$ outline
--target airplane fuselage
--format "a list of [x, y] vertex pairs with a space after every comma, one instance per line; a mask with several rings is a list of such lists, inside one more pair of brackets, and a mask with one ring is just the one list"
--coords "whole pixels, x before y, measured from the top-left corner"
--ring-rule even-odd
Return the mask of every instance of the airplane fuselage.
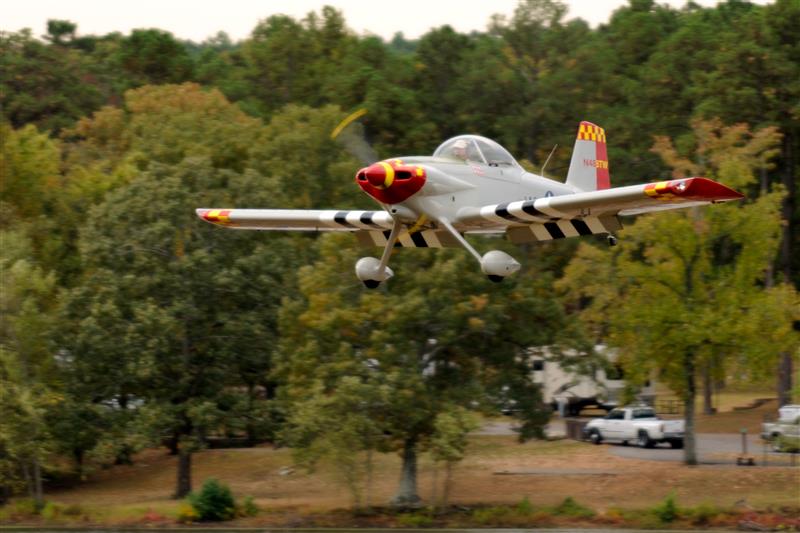
[[577, 193], [575, 189], [562, 183], [528, 172], [516, 165], [493, 166], [471, 162], [461, 162], [443, 158], [414, 156], [397, 158], [406, 165], [423, 167], [427, 178], [421, 190], [410, 198], [402, 202], [386, 207], [391, 212], [394, 207], [395, 212], [402, 215], [408, 208], [416, 215], [426, 214], [432, 220], [445, 218], [451, 221], [458, 221], [462, 214], [489, 204], [529, 200]]

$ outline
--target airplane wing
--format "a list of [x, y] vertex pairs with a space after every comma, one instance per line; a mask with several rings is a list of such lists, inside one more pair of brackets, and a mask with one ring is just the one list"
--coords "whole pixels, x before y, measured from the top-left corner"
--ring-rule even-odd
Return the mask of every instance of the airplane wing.
[[360, 211], [273, 209], [215, 209], [201, 208], [196, 210], [197, 216], [210, 223], [234, 229], [265, 230], [328, 231], [391, 230], [394, 219], [385, 211]]
[[[212, 224], [234, 229], [259, 230], [324, 231], [341, 231], [355, 233], [358, 240], [363, 246], [377, 246], [382, 247], [386, 245], [393, 223], [391, 215], [385, 211], [361, 211], [266, 209], [217, 209], [201, 208], [195, 210], [198, 217]], [[409, 225], [401, 230], [395, 247], [419, 248], [423, 247], [436, 248], [461, 246], [447, 231], [433, 229], [428, 225]]]
[[622, 216], [724, 202], [744, 198], [742, 194], [708, 178], [693, 177], [687, 178], [558, 196], [463, 209], [454, 224], [464, 232], [488, 233], [508, 232], [511, 242], [521, 243], [539, 240], [548, 240], [581, 235], [610, 233], [621, 228], [617, 216]]

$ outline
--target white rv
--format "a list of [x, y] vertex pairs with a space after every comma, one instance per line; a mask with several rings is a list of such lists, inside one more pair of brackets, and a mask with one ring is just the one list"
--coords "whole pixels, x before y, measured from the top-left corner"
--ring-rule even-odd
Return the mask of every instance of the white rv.
[[[593, 376], [577, 371], [569, 365], [564, 366], [555, 360], [547, 348], [531, 350], [532, 376], [534, 383], [540, 384], [544, 401], [549, 404], [563, 416], [575, 416], [585, 407], [597, 407], [608, 411], [620, 405], [623, 392], [626, 386], [623, 369], [614, 363], [617, 357], [615, 352], [603, 345], [599, 345], [595, 347], [596, 353], [607, 358], [611, 365], [609, 372], [601, 368], [594, 371]], [[651, 379], [640, 389], [635, 397], [638, 401], [652, 405], [655, 399], [655, 387]], [[565, 357], [582, 357], [576, 354]]]

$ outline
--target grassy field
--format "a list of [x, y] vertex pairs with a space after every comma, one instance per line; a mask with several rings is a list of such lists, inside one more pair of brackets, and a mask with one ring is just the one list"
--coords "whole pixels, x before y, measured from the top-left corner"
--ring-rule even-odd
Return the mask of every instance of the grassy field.
[[[569, 497], [599, 513], [615, 513], [616, 508], [630, 510], [652, 508], [672, 493], [680, 505], [705, 508], [794, 509], [800, 516], [800, 468], [713, 466], [688, 467], [679, 464], [619, 458], [610, 453], [612, 448], [565, 440], [518, 443], [513, 435], [476, 435], [471, 438], [467, 458], [455, 468], [450, 502], [466, 509], [490, 506], [514, 506], [524, 502], [538, 508], [557, 505]], [[294, 467], [290, 451], [266, 446], [251, 449], [205, 450], [195, 454], [193, 473], [195, 487], [212, 476], [228, 484], [237, 497], [252, 496], [262, 511], [256, 519], [239, 525], [308, 525], [307, 516], [323, 514], [331, 523], [315, 519], [313, 525], [347, 525], [348, 514], [340, 514], [352, 504], [350, 494], [330, 463], [322, 463], [313, 473]], [[173, 523], [182, 504], [170, 499], [176, 476], [176, 459], [161, 449], [145, 451], [137, 456], [134, 464], [95, 471], [86, 481], [73, 488], [47, 491], [46, 499], [72, 511], [76, 521], [110, 525]], [[375, 473], [366, 503], [385, 506], [396, 490], [401, 470], [398, 454], [378, 454], [375, 458]], [[776, 408], [770, 404], [752, 410], [723, 412], [712, 417], [699, 417], [699, 431], [737, 432], [741, 426], [757, 431], [764, 414]], [[423, 454], [419, 464], [419, 496], [430, 503], [436, 478], [440, 487], [444, 474]], [[71, 523], [68, 515], [61, 513], [59, 523]], [[514, 525], [503, 521], [485, 523]]]
[[[683, 506], [704, 504], [727, 507], [743, 502], [755, 508], [798, 505], [799, 468], [739, 468], [727, 466], [688, 467], [675, 464], [624, 459], [610, 455], [610, 449], [567, 440], [518, 444], [512, 436], [477, 436], [472, 438], [468, 457], [456, 469], [451, 501], [463, 505], [515, 504], [526, 498], [535, 505], [554, 505], [570, 497], [599, 511], [613, 507], [642, 508], [655, 505], [672, 492]], [[352, 500], [331, 465], [323, 464], [314, 474], [296, 470], [287, 476], [280, 472], [293, 464], [289, 450], [266, 448], [202, 451], [196, 455], [193, 475], [197, 484], [210, 477], [215, 477], [229, 484], [236, 495], [254, 497], [259, 506], [272, 512], [313, 513], [349, 507]], [[175, 473], [175, 459], [159, 449], [140, 454], [135, 464], [98, 472], [87, 482], [73, 489], [48, 493], [47, 498], [65, 505], [78, 504], [103, 520], [122, 521], [148, 510], [169, 514], [176, 512], [178, 504], [170, 499]], [[390, 499], [397, 487], [401, 463], [397, 455], [387, 454], [377, 457], [376, 474], [370, 494], [370, 504], [383, 505]], [[431, 497], [434, 468], [424, 455], [420, 463], [420, 495], [428, 501]]]

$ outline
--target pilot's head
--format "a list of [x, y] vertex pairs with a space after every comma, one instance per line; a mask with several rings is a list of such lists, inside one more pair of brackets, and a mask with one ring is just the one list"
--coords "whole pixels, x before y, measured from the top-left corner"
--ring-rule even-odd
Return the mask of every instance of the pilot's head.
[[466, 160], [468, 159], [467, 152], [467, 148], [468, 144], [466, 140], [460, 139], [454, 142], [453, 149], [453, 154], [457, 159]]

